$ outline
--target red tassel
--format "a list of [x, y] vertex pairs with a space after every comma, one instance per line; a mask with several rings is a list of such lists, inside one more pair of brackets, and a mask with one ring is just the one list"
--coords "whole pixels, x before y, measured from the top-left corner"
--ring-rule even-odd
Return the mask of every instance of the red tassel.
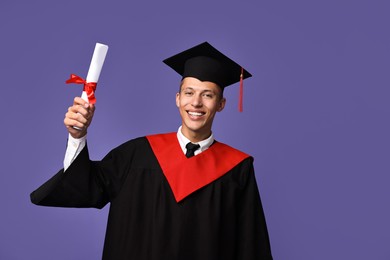
[[243, 68], [241, 67], [240, 81], [239, 96], [239, 112], [242, 112], [243, 110]]

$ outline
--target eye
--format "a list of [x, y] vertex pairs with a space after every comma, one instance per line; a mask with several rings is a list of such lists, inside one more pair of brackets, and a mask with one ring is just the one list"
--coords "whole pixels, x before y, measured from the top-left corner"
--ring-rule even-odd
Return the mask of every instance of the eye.
[[212, 99], [214, 96], [214, 94], [210, 93], [205, 93], [204, 92], [203, 97], [210, 99]]
[[192, 96], [193, 94], [193, 92], [191, 91], [184, 91], [184, 95], [187, 96]]

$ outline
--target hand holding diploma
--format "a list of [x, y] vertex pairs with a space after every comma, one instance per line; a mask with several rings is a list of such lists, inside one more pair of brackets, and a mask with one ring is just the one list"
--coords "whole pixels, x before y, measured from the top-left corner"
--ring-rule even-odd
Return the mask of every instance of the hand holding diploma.
[[95, 92], [97, 84], [104, 61], [108, 50], [108, 46], [100, 43], [96, 43], [95, 49], [92, 58], [86, 80], [76, 75], [72, 74], [70, 78], [65, 82], [68, 83], [83, 84], [84, 86], [83, 91], [81, 97], [77, 97], [75, 98], [72, 106], [68, 108], [68, 111], [65, 116], [64, 123], [70, 134], [75, 138], [80, 138], [86, 135], [87, 129], [91, 122], [94, 114], [95, 108], [94, 104], [96, 103]]
[[69, 107], [67, 112], [65, 115], [64, 123], [69, 133], [72, 137], [77, 139], [82, 137], [86, 135], [88, 128], [92, 121], [95, 109], [95, 105], [89, 103], [79, 96], [74, 99], [73, 106]]

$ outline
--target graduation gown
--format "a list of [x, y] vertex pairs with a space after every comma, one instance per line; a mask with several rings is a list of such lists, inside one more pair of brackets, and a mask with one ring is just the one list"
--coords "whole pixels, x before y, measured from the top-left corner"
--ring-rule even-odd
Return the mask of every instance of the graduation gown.
[[[66, 171], [61, 170], [49, 180], [31, 194], [31, 201], [36, 205], [66, 207], [90, 207], [101, 208], [110, 202], [110, 207], [102, 259], [171, 260], [268, 260], [272, 259], [267, 229], [253, 168], [253, 158], [224, 144], [216, 142], [208, 149], [197, 156], [186, 158], [181, 149], [175, 133], [165, 134], [138, 138], [127, 142], [114, 149], [100, 161], [90, 161], [87, 145]], [[202, 177], [188, 178], [194, 174]]]

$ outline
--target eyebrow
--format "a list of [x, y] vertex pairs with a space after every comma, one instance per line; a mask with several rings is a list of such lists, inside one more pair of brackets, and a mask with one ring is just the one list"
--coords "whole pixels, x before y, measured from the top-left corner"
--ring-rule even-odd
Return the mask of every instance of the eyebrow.
[[217, 93], [216, 94], [214, 90], [210, 90], [206, 89], [206, 90], [201, 91], [201, 93], [211, 93], [216, 95]]
[[[207, 89], [202, 90], [198, 91], [202, 93], [208, 92], [216, 94], [217, 93], [213, 90]], [[186, 87], [181, 90], [185, 91], [183, 90], [189, 90], [196, 91], [194, 88], [187, 86], [189, 87]]]
[[[218, 92], [212, 89], [203, 89], [205, 90], [200, 90], [200, 92], [201, 94], [210, 93], [213, 95], [218, 96], [219, 94]], [[189, 86], [187, 86], [183, 88], [182, 89], [182, 85], [181, 88], [180, 92], [185, 91], [196, 91], [193, 87]], [[222, 97], [222, 92], [221, 95]]]

